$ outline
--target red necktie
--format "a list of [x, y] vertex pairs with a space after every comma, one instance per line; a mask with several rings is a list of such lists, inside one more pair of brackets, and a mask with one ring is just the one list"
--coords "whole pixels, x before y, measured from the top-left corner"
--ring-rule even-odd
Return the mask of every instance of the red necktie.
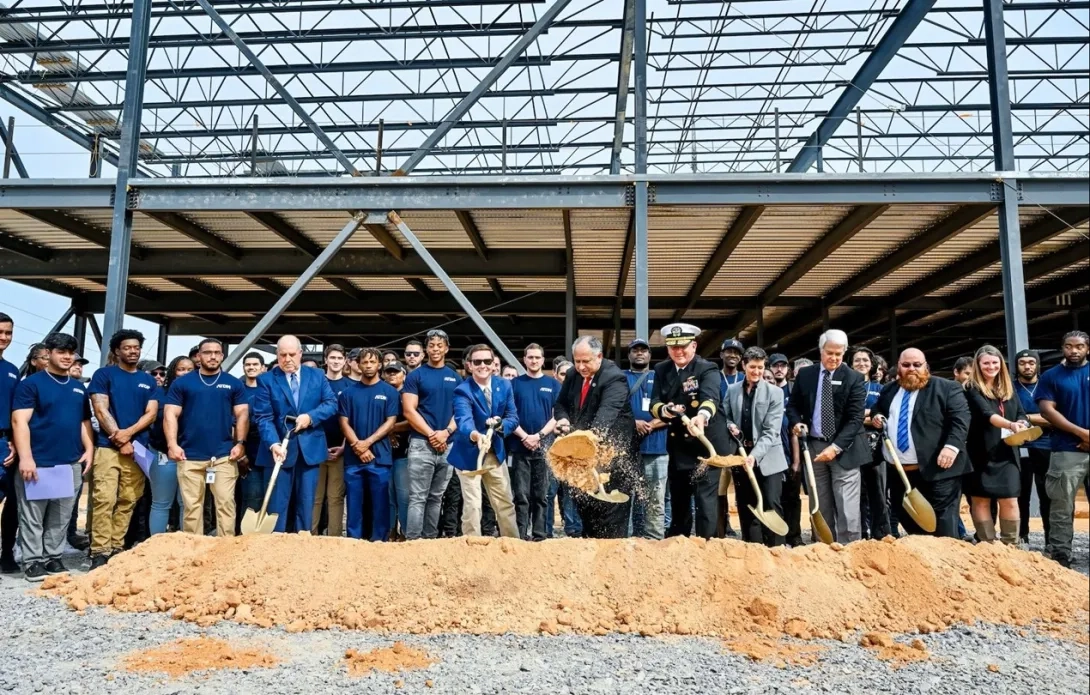
[[590, 387], [591, 381], [586, 379], [582, 385], [579, 406], [581, 410], [584, 406], [584, 404]]

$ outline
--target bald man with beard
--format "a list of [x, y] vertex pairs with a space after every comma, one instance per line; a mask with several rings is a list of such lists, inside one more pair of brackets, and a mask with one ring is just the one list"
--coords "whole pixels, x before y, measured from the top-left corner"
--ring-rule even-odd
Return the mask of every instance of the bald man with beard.
[[[871, 426], [882, 430], [894, 447], [912, 486], [919, 489], [935, 510], [937, 525], [934, 535], [957, 538], [962, 477], [972, 469], [965, 451], [970, 417], [969, 409], [963, 387], [956, 382], [931, 375], [923, 352], [910, 347], [902, 352], [896, 365], [897, 379], [884, 387], [872, 411]], [[898, 505], [906, 493], [899, 475], [890, 475], [891, 503]], [[926, 533], [906, 514], [899, 514], [900, 523], [910, 535]], [[887, 461], [892, 463], [892, 457], [886, 446], [882, 448]]]

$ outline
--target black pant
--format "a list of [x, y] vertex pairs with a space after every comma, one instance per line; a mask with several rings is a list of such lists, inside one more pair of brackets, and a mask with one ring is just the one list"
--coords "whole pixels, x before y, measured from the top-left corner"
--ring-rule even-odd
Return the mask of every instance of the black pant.
[[[717, 527], [718, 492], [721, 469], [709, 467], [703, 474], [695, 477], [693, 468], [686, 466], [679, 469], [676, 462], [682, 455], [671, 454], [668, 472], [668, 483], [671, 499], [671, 523], [666, 536], [691, 535], [692, 531], [695, 511], [695, 536], [709, 539], [715, 536]], [[695, 510], [693, 503], [695, 498]]]
[[543, 540], [547, 537], [545, 524], [548, 489], [548, 467], [542, 450], [532, 451], [528, 450], [520, 444], [518, 449], [513, 452], [510, 473], [517, 523], [520, 537], [525, 540]]
[[[924, 480], [919, 470], [907, 470], [906, 474], [913, 488], [919, 489], [925, 498], [934, 508], [937, 523], [934, 534], [929, 534], [919, 527], [907, 512], [902, 510], [900, 516], [900, 524], [908, 534], [921, 535], [933, 535], [941, 537], [959, 538], [958, 525], [961, 497], [961, 477], [954, 477], [933, 481]], [[905, 494], [905, 488], [899, 475], [890, 476], [891, 505], [901, 505]]]
[[[450, 538], [462, 536], [461, 523], [461, 518], [463, 506], [461, 488], [457, 474], [453, 474], [442, 499], [438, 529], [440, 538]], [[482, 536], [498, 536], [498, 527], [494, 511], [491, 506], [488, 495], [482, 493], [482, 509], [481, 528]], [[365, 517], [365, 525], [369, 525], [369, 513]]]
[[608, 490], [617, 489], [630, 496], [629, 501], [618, 504], [601, 501], [579, 490], [572, 490], [573, 498], [583, 523], [583, 538], [608, 539], [624, 538], [628, 536], [628, 526], [632, 505], [631, 497], [633, 490], [631, 485], [614, 485], [612, 477]]
[[1040, 512], [1043, 524], [1046, 546], [1049, 541], [1050, 519], [1050, 500], [1045, 489], [1045, 481], [1049, 468], [1051, 452], [1046, 449], [1028, 448], [1029, 456], [1021, 459], [1020, 473], [1021, 481], [1021, 489], [1018, 502], [1020, 513], [1020, 537], [1028, 537], [1029, 531], [1030, 505], [1033, 485], [1036, 484]]
[[785, 477], [781, 491], [781, 506], [784, 518], [789, 528], [785, 541], [793, 546], [801, 544], [801, 522], [802, 506], [801, 502], [802, 480], [802, 471], [794, 475], [790, 470], [784, 473]]
[[[150, 513], [152, 498], [151, 485], [145, 485], [144, 492], [134, 506], [128, 529], [125, 536], [124, 547], [127, 550], [150, 538]], [[70, 529], [70, 533], [74, 531], [74, 524]]]
[[[757, 496], [745, 471], [740, 467], [732, 470], [735, 483], [736, 497], [741, 533], [744, 540], [755, 543], [762, 543], [768, 547], [784, 545], [785, 537], [777, 535], [762, 524], [750, 510], [750, 506], [757, 507]], [[782, 517], [783, 508], [782, 501], [782, 491], [784, 476], [782, 472], [770, 475], [763, 475], [755, 468], [754, 473], [763, 498], [763, 510], [774, 511]]]
[[890, 534], [890, 526], [889, 503], [886, 495], [888, 466], [884, 460], [861, 467], [862, 486], [861, 505], [861, 517], [864, 521], [864, 525], [869, 529], [869, 535], [865, 534], [864, 538], [881, 539]]

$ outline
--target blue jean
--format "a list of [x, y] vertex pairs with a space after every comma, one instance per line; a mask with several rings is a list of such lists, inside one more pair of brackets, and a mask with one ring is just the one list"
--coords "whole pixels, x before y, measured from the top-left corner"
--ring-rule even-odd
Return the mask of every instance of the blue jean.
[[662, 540], [665, 536], [667, 509], [665, 502], [667, 492], [667, 483], [669, 456], [665, 454], [641, 454], [644, 498], [638, 500], [633, 506], [633, 515], [631, 531], [633, 535], [653, 540]]
[[561, 486], [550, 470], [549, 475], [549, 490], [546, 508], [546, 524], [548, 537], [552, 539], [554, 532], [555, 503], [558, 496], [560, 499], [561, 513], [564, 524], [564, 534], [569, 537], [581, 537], [583, 533], [582, 521], [570, 490], [565, 486]]
[[[176, 499], [181, 508], [182, 500], [179, 489], [177, 474], [177, 464], [164, 454], [159, 454], [156, 462], [149, 467], [149, 480], [152, 492], [152, 502], [149, 517], [149, 533], [153, 535], [166, 532], [172, 505]], [[184, 510], [181, 510], [180, 518], [184, 518]]]
[[401, 458], [393, 460], [390, 488], [390, 528], [399, 528], [402, 536], [404, 536], [407, 523], [409, 491], [408, 458]]
[[412, 438], [409, 445], [407, 470], [409, 478], [409, 497], [405, 535], [407, 540], [437, 537], [441, 503], [448, 484], [453, 473], [453, 469], [447, 462], [447, 451], [441, 454], [435, 451], [424, 438]]
[[[300, 462], [290, 468], [280, 468], [266, 513], [278, 515], [274, 532], [284, 533], [287, 526], [289, 505], [294, 497], [295, 529], [311, 531], [312, 523], [312, 512], [319, 475], [319, 466], [309, 466]], [[270, 466], [261, 468], [262, 487], [267, 490], [274, 468]]]
[[369, 465], [345, 465], [346, 508], [347, 514], [346, 534], [349, 538], [362, 539], [364, 527], [364, 512], [366, 506], [370, 509], [371, 532], [369, 540], [374, 542], [388, 540], [390, 529], [390, 517], [388, 504], [393, 467], [374, 464]]

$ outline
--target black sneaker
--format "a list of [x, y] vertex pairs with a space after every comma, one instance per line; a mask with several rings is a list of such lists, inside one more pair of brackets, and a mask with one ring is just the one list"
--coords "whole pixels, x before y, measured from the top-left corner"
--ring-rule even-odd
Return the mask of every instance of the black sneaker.
[[86, 551], [91, 544], [87, 535], [76, 533], [68, 535], [68, 544], [73, 548], [80, 551]]
[[91, 556], [91, 560], [90, 567], [88, 571], [92, 571], [106, 565], [110, 559], [110, 555], [104, 554], [96, 554]]
[[1060, 556], [1056, 556], [1052, 558], [1055, 562], [1063, 567], [1070, 569], [1072, 565], [1072, 561], [1070, 557]]
[[35, 583], [43, 581], [45, 577], [49, 574], [46, 569], [44, 564], [40, 563], [32, 563], [24, 570], [24, 577], [26, 581]]
[[16, 574], [20, 572], [21, 568], [12, 555], [4, 555], [0, 557], [0, 573], [5, 574]]
[[58, 574], [65, 573], [69, 571], [59, 559], [54, 558], [44, 563], [44, 570], [49, 574]]

